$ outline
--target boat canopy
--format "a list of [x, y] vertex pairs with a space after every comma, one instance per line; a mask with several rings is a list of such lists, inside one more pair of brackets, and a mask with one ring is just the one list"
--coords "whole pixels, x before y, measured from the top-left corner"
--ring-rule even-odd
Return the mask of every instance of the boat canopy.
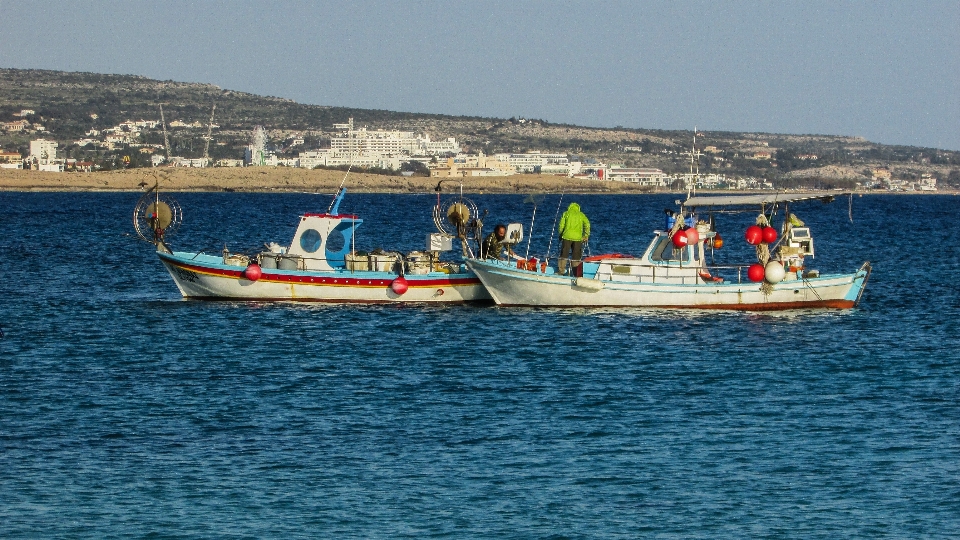
[[692, 197], [683, 202], [681, 206], [693, 208], [724, 206], [753, 206], [815, 199], [824, 202], [830, 202], [836, 197], [850, 194], [850, 192], [810, 192], [806, 193], [783, 193], [727, 196], [712, 196]]

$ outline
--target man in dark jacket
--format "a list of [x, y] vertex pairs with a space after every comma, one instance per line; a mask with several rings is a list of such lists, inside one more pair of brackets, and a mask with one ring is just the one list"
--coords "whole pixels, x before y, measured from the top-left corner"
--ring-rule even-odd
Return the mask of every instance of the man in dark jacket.
[[560, 219], [559, 230], [561, 241], [561, 249], [558, 264], [558, 274], [563, 275], [566, 270], [568, 256], [572, 255], [572, 269], [574, 275], [580, 275], [580, 270], [583, 243], [587, 241], [590, 234], [590, 222], [586, 215], [580, 210], [580, 206], [575, 202], [570, 204]]
[[510, 244], [504, 242], [506, 234], [506, 226], [502, 224], [497, 224], [494, 229], [485, 239], [481, 247], [481, 258], [501, 259], [504, 251], [511, 256], [516, 256], [513, 252]]

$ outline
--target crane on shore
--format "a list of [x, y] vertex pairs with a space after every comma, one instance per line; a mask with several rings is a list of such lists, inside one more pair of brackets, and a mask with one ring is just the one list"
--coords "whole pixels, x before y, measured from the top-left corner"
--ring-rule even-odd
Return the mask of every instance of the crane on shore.
[[163, 112], [162, 103], [159, 104], [160, 109], [161, 121], [164, 139], [164, 145], [166, 160], [169, 164], [170, 160], [170, 148], [168, 136]]
[[203, 157], [205, 165], [209, 165], [210, 160], [209, 155], [209, 150], [211, 138], [213, 122], [216, 106], [215, 102], [212, 107], [211, 115], [208, 124], [208, 128], [206, 136], [205, 148]]

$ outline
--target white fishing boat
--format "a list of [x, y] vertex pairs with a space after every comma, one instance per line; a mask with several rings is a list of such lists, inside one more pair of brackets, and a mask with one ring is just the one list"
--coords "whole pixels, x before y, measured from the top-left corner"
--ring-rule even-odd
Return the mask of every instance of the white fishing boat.
[[426, 249], [405, 254], [397, 252], [360, 252], [355, 249], [355, 231], [364, 221], [357, 216], [338, 212], [346, 190], [339, 190], [327, 212], [302, 214], [291, 242], [286, 246], [270, 242], [263, 251], [254, 254], [232, 253], [225, 248], [222, 253], [210, 254], [192, 251], [175, 251], [168, 246], [167, 239], [183, 220], [180, 206], [167, 196], [161, 196], [154, 187], [142, 197], [134, 212], [133, 221], [140, 238], [154, 244], [159, 258], [170, 274], [183, 297], [200, 299], [281, 300], [370, 303], [448, 303], [490, 301], [490, 297], [478, 279], [463, 263], [441, 260], [440, 253], [453, 249], [453, 238], [450, 234], [436, 233], [426, 235]]
[[[612, 306], [754, 310], [781, 310], [801, 308], [851, 308], [858, 304], [871, 271], [870, 262], [865, 262], [855, 273], [822, 275], [804, 263], [815, 255], [810, 230], [789, 213], [790, 202], [815, 199], [830, 200], [837, 194], [808, 193], [688, 198], [681, 206], [680, 219], [669, 229], [654, 231], [653, 239], [641, 256], [605, 255], [584, 258], [580, 275], [558, 275], [554, 267], [539, 261], [518, 262], [471, 258], [466, 265], [476, 273], [498, 305], [511, 306], [595, 307]], [[722, 246], [722, 241], [708, 222], [699, 222], [684, 230], [682, 218], [700, 210], [747, 206], [760, 207], [759, 224], [748, 229], [748, 241], [756, 246], [757, 260], [747, 264], [719, 266], [707, 265], [707, 250]], [[784, 221], [778, 232], [770, 225], [779, 208], [784, 208]]]

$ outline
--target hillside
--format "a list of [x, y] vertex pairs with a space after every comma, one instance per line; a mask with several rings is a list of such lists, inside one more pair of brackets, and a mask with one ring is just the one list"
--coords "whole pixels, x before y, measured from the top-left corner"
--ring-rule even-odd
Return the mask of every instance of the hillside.
[[[13, 122], [22, 109], [32, 109], [31, 127], [41, 125], [46, 132], [0, 132], [0, 147], [26, 154], [29, 140], [41, 136], [59, 141], [61, 156], [97, 162], [107, 169], [123, 167], [120, 156], [131, 155], [131, 167], [149, 166], [149, 156], [120, 144], [112, 149], [76, 145], [91, 130], [103, 130], [127, 120], [159, 120], [159, 106], [162, 102], [167, 123], [177, 122], [196, 125], [170, 128], [171, 153], [185, 157], [201, 157], [212, 104], [217, 104], [210, 155], [214, 158], [240, 158], [255, 125], [265, 126], [272, 145], [282, 150], [292, 137], [303, 137], [304, 145], [286, 150], [290, 154], [320, 146], [334, 131], [333, 125], [352, 117], [358, 126], [424, 131], [435, 138], [456, 137], [466, 151], [491, 153], [536, 150], [567, 153], [583, 160], [592, 159], [629, 166], [662, 168], [666, 173], [688, 172], [693, 131], [615, 128], [607, 129], [548, 123], [537, 119], [461, 117], [299, 104], [289, 100], [221, 89], [215, 85], [154, 80], [138, 76], [32, 70], [0, 69], [0, 123]], [[858, 137], [700, 131], [698, 137], [700, 173], [768, 179], [780, 188], [814, 184], [820, 187], [849, 187], [858, 182], [870, 182], [873, 169], [886, 167], [894, 178], [912, 180], [928, 173], [944, 184], [960, 185], [960, 153], [935, 149], [875, 144]], [[164, 140], [159, 128], [139, 133], [138, 143], [160, 146]]]

